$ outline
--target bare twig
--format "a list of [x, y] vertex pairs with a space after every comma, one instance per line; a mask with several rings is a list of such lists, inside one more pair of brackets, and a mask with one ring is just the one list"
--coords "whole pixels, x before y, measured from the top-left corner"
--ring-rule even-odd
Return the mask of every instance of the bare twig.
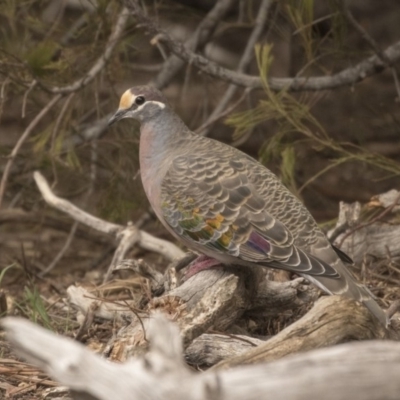
[[113, 256], [112, 260], [102, 282], [105, 283], [109, 280], [111, 275], [114, 270], [122, 261], [125, 257], [126, 253], [137, 243], [139, 242], [140, 238], [140, 232], [135, 225], [130, 224], [118, 235], [119, 243], [117, 248]]
[[400, 311], [400, 300], [395, 300], [390, 306], [387, 311], [387, 316], [388, 320], [392, 320], [391, 319], [394, 315], [396, 313]]
[[75, 221], [71, 228], [66, 241], [65, 241], [64, 245], [60, 251], [57, 254], [52, 261], [44, 270], [39, 273], [39, 277], [43, 277], [54, 268], [61, 259], [68, 249], [69, 248], [74, 237], [78, 226], [79, 225], [77, 221]]
[[221, 118], [222, 118], [231, 113], [245, 98], [249, 92], [250, 91], [246, 89], [236, 102], [234, 103], [229, 107], [214, 116], [213, 118], [209, 117], [207, 121], [195, 130], [196, 133], [201, 134], [205, 134], [205, 130], [211, 125]]
[[37, 84], [37, 80], [33, 80], [26, 91], [25, 92], [23, 98], [22, 110], [21, 114], [21, 118], [25, 118], [25, 114], [26, 108], [27, 98], [29, 94]]
[[68, 94], [80, 90], [92, 81], [96, 77], [99, 72], [101, 72], [110, 58], [114, 49], [120, 40], [125, 28], [129, 15], [127, 8], [123, 8], [118, 17], [116, 24], [109, 38], [103, 53], [84, 77], [81, 78], [69, 85], [62, 87], [47, 87], [42, 84], [40, 84], [44, 89], [54, 94]]
[[151, 289], [153, 293], [162, 294], [164, 287], [164, 279], [163, 275], [154, 268], [152, 266], [142, 259], [126, 259], [119, 263], [114, 269], [114, 271], [121, 270], [130, 270], [149, 280]]
[[121, 230], [122, 226], [117, 224], [106, 222], [83, 211], [68, 201], [57, 196], [53, 193], [48, 183], [42, 174], [37, 171], [34, 174], [34, 179], [45, 201], [50, 205], [67, 214], [75, 220], [101, 232], [111, 235], [117, 235]]
[[331, 243], [334, 243], [337, 238], [342, 234], [349, 228], [349, 224], [348, 221], [344, 221], [344, 223], [337, 226], [335, 228], [329, 236], [328, 238]]
[[376, 222], [380, 220], [385, 216], [391, 212], [399, 203], [400, 199], [400, 192], [399, 194], [392, 204], [383, 211], [378, 215], [370, 220], [364, 223], [362, 223], [356, 226], [346, 233], [341, 239], [340, 243], [338, 244], [338, 248], [342, 248], [341, 247], [346, 239], [356, 231], [371, 225]]
[[75, 95], [75, 93], [71, 93], [67, 98], [57, 118], [52, 131], [51, 140], [51, 153], [53, 153], [55, 148], [55, 141], [57, 134], [59, 128], [62, 120], [66, 112], [71, 101]]
[[50, 102], [41, 110], [31, 122], [22, 134], [12, 151], [8, 158], [1, 181], [0, 186], [0, 208], [2, 203], [9, 174], [14, 160], [25, 141], [29, 136], [33, 130], [41, 120], [53, 107], [63, 96], [59, 94], [54, 96]]
[[[0, 208], [4, 196], [5, 188], [13, 161], [23, 143], [37, 124], [58, 101], [63, 95], [75, 92], [81, 89], [91, 82], [99, 72], [103, 69], [110, 58], [113, 50], [121, 37], [125, 27], [129, 14], [127, 9], [123, 8], [119, 16], [114, 29], [110, 36], [104, 51], [100, 58], [96, 62], [87, 74], [70, 85], [63, 87], [58, 87], [48, 88], [40, 82], [36, 83], [49, 92], [57, 95], [42, 109], [42, 110], [29, 125], [24, 132], [12, 151], [6, 164], [0, 186]], [[35, 80], [30, 86], [30, 88], [36, 84]]]
[[368, 33], [357, 21], [354, 17], [349, 8], [348, 8], [343, 0], [340, 0], [339, 2], [344, 15], [348, 22], [360, 33], [362, 37], [369, 45], [375, 52], [382, 62], [386, 64], [390, 69], [394, 80], [398, 98], [400, 99], [400, 87], [397, 72], [392, 62], [382, 50], [376, 41]]
[[[61, 249], [57, 254], [49, 265], [38, 275], [41, 277], [43, 277], [55, 267], [62, 258], [69, 248], [77, 230], [79, 224], [76, 220], [71, 228], [66, 241]], [[97, 141], [93, 140], [91, 143], [90, 185], [85, 195], [81, 206], [84, 207], [89, 199], [93, 192], [95, 181], [96, 176], [97, 156]], [[55, 128], [52, 134], [52, 142], [51, 149], [54, 150], [54, 145], [55, 135], [58, 129], [58, 127], [68, 107], [69, 102], [71, 101], [75, 94], [76, 93], [71, 93], [68, 97], [57, 119]], [[56, 168], [54, 168], [54, 173], [56, 176]]]
[[[132, 319], [132, 311], [126, 307], [126, 304], [122, 305], [113, 301], [109, 301], [106, 299], [95, 296], [89, 291], [83, 287], [71, 285], [67, 289], [67, 295], [69, 303], [75, 308], [84, 316], [92, 309], [95, 317], [107, 320], [123, 320], [128, 321]], [[99, 305], [93, 309], [93, 304]]]
[[[263, 0], [259, 8], [255, 22], [255, 25], [247, 43], [246, 47], [238, 64], [237, 71], [239, 73], [245, 72], [252, 59], [254, 56], [254, 48], [264, 29], [267, 18], [268, 12], [272, 3], [272, 0]], [[204, 125], [209, 126], [214, 122], [219, 119], [224, 109], [236, 92], [237, 88], [236, 84], [230, 84], [224, 94], [216, 108], [213, 111]], [[207, 135], [208, 129], [203, 129], [199, 132], [204, 135]]]
[[[125, 0], [125, 3], [128, 8], [143, 25], [150, 35], [162, 34], [161, 39], [171, 52], [179, 57], [186, 62], [190, 63], [206, 73], [219, 79], [241, 86], [251, 88], [262, 88], [263, 84], [259, 77], [236, 72], [222, 67], [200, 55], [194, 53], [186, 49], [182, 43], [172, 39], [168, 33], [160, 28], [153, 20], [144, 14], [136, 0]], [[290, 91], [316, 91], [336, 88], [354, 84], [363, 80], [368, 77], [384, 70], [387, 66], [377, 55], [373, 55], [354, 66], [345, 69], [331, 76], [306, 77], [286, 78], [270, 78], [268, 81], [270, 89], [275, 91], [279, 91], [284, 89]], [[386, 49], [383, 53], [386, 58], [392, 62], [394, 62], [400, 59], [400, 40]]]
[[[185, 42], [184, 47], [189, 51], [195, 51], [200, 46], [204, 46], [210, 39], [221, 20], [237, 0], [218, 0], [214, 6], [200, 23], [190, 38]], [[152, 83], [156, 87], [161, 90], [169, 83], [176, 74], [185, 64], [185, 60], [183, 60], [176, 55], [171, 55], [164, 63], [161, 70]], [[160, 39], [164, 39], [161, 36]]]
[[0, 92], [0, 120], [1, 122], [2, 112], [3, 114], [3, 109], [6, 97], [6, 89], [7, 85], [11, 82], [11, 79], [8, 77], [7, 76], [3, 82], [2, 81]]
[[76, 221], [84, 224], [99, 231], [113, 236], [120, 242], [110, 267], [119, 263], [128, 249], [135, 243], [146, 250], [156, 252], [171, 260], [184, 255], [184, 252], [172, 243], [155, 237], [131, 225], [125, 227], [121, 225], [110, 223], [93, 216], [85, 212], [66, 200], [58, 197], [53, 193], [45, 178], [37, 170], [34, 174], [35, 181], [45, 201], [50, 205], [67, 214]]
[[[200, 23], [190, 38], [185, 43], [185, 47], [194, 51], [200, 46], [204, 46], [209, 41], [218, 25], [223, 18], [237, 0], [218, 0], [214, 6]], [[167, 86], [186, 63], [175, 55], [171, 55], [163, 64], [160, 64], [159, 69], [161, 69], [157, 76], [149, 83], [161, 90]], [[110, 114], [81, 130], [80, 135], [74, 135], [71, 140], [73, 145], [99, 137], [104, 134], [108, 126], [108, 121], [112, 114]], [[137, 65], [133, 65], [132, 68], [143, 68]], [[145, 66], [146, 69], [155, 68], [151, 66]]]

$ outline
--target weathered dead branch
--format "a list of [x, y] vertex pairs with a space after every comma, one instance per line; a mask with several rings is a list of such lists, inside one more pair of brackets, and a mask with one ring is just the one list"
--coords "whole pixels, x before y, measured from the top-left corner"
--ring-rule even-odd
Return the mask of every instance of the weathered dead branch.
[[[20, 355], [41, 368], [61, 383], [69, 387], [74, 399], [93, 399], [104, 400], [114, 398], [125, 400], [152, 398], [167, 399], [208, 399], [212, 398], [225, 399], [268, 399], [272, 398], [299, 399], [321, 398], [332, 400], [347, 398], [380, 399], [388, 400], [397, 399], [400, 388], [400, 343], [378, 341], [348, 344], [297, 355], [277, 362], [223, 371], [211, 371], [204, 373], [195, 373], [188, 370], [183, 361], [178, 329], [163, 317], [157, 315], [151, 319], [146, 328], [151, 350], [142, 358], [137, 358], [123, 364], [111, 363], [95, 355], [76, 342], [58, 336], [25, 320], [6, 318], [2, 322], [8, 338]], [[340, 382], [333, 390], [332, 382]]]
[[[146, 317], [152, 310], [159, 310], [169, 314], [180, 327], [182, 339], [186, 347], [201, 335], [211, 329], [222, 332], [228, 331], [246, 311], [255, 312], [269, 305], [269, 316], [276, 316], [290, 308], [294, 309], [308, 304], [313, 299], [311, 295], [303, 295], [307, 290], [298, 290], [303, 281], [301, 278], [294, 282], [268, 282], [252, 288], [248, 283], [252, 278], [248, 273], [240, 273], [240, 269], [235, 270], [235, 274], [221, 268], [200, 273], [164, 295], [151, 301], [144, 310]], [[230, 366], [278, 359], [289, 354], [342, 343], [351, 339], [364, 340], [375, 338], [398, 338], [394, 331], [387, 331], [376, 321], [365, 307], [345, 298], [330, 296], [322, 299], [302, 318], [256, 349], [232, 358], [247, 348], [236, 339], [213, 354], [206, 354], [207, 340], [198, 339], [195, 347], [199, 351], [196, 358], [193, 354], [193, 346], [190, 351], [192, 363], [210, 365], [224, 359], [228, 359], [220, 368]], [[107, 346], [111, 351], [111, 358], [123, 361], [133, 355], [141, 354], [148, 347], [144, 335], [142, 321], [130, 312], [132, 318], [131, 324], [123, 328]], [[80, 307], [83, 313], [97, 300], [92, 299]], [[106, 318], [114, 318], [113, 314], [106, 315], [99, 306], [97, 315]], [[72, 297], [71, 300], [75, 305], [78, 301]], [[252, 344], [252, 337], [247, 337], [248, 342]], [[124, 320], [131, 320], [125, 315]]]
[[398, 212], [400, 193], [394, 189], [388, 192], [374, 197], [368, 206], [373, 207], [380, 207], [384, 210], [371, 220], [365, 222], [361, 220], [361, 214], [362, 208], [359, 202], [351, 204], [341, 203], [338, 220], [338, 226], [344, 226], [343, 232], [337, 236], [336, 242], [343, 251], [350, 255], [356, 264], [361, 263], [366, 255], [370, 255], [378, 259], [385, 259], [390, 251], [391, 257], [396, 258], [400, 257], [400, 248], [398, 244], [400, 241], [400, 226], [386, 221], [384, 217], [393, 212]]
[[239, 365], [278, 360], [288, 355], [334, 345], [351, 340], [364, 340], [390, 338], [397, 338], [397, 334], [393, 331], [387, 330], [378, 322], [364, 306], [344, 297], [334, 296], [325, 296], [316, 302], [313, 308], [302, 318], [283, 330], [260, 346], [234, 358], [229, 359], [217, 365], [218, 369]]
[[34, 174], [35, 181], [45, 201], [50, 205], [67, 214], [75, 220], [98, 231], [111, 235], [119, 242], [118, 246], [105, 278], [107, 280], [115, 267], [122, 261], [127, 251], [136, 244], [147, 250], [156, 252], [171, 260], [183, 256], [184, 252], [172, 243], [155, 237], [137, 228], [133, 225], [123, 226], [104, 221], [85, 212], [66, 200], [58, 197], [52, 192], [45, 178], [37, 170]]
[[[277, 316], [288, 310], [294, 310], [305, 309], [315, 297], [316, 291], [310, 286], [304, 284], [304, 279], [300, 278], [291, 282], [272, 282], [261, 278], [258, 284], [256, 279], [258, 275], [239, 268], [217, 268], [199, 273], [182, 284], [171, 290], [164, 290], [163, 296], [154, 298], [143, 308], [139, 304], [131, 305], [136, 309], [142, 309], [143, 313], [141, 317], [120, 305], [117, 314], [118, 306], [111, 304], [104, 304], [82, 288], [70, 287], [68, 291], [70, 302], [78, 308], [83, 315], [89, 312], [93, 303], [98, 302], [98, 306], [94, 312], [96, 316], [107, 319], [118, 319], [132, 322], [121, 330], [107, 346], [112, 358], [123, 361], [132, 355], [140, 353], [147, 347], [147, 343], [143, 342], [143, 327], [140, 318], [148, 316], [154, 309], [169, 314], [181, 329], [181, 336], [185, 347], [190, 345], [195, 338], [210, 330], [221, 332], [227, 332], [245, 313], [252, 316], [265, 317]], [[232, 355], [237, 354], [238, 350], [233, 350]], [[215, 355], [220, 360], [222, 356]]]

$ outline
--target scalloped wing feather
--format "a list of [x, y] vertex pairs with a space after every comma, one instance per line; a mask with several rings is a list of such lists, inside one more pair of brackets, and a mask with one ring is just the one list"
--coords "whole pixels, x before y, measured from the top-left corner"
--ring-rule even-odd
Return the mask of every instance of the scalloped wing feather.
[[[293, 199], [292, 194], [270, 192], [270, 197], [277, 199], [269, 205], [265, 199], [265, 187], [277, 185], [275, 176], [264, 169], [262, 176], [253, 175], [246, 168], [247, 159], [233, 158], [219, 154], [213, 159], [209, 153], [206, 157], [200, 153], [189, 156], [179, 156], [175, 158], [162, 183], [161, 194], [161, 209], [166, 222], [176, 234], [195, 244], [204, 246], [210, 250], [236, 257], [241, 260], [311, 275], [329, 276], [333, 278], [339, 276], [334, 268], [298, 247], [291, 231], [277, 218], [273, 214], [283, 216], [293, 225], [304, 217], [300, 211], [297, 215], [287, 215], [287, 201]], [[300, 236], [297, 240], [301, 243], [305, 238]], [[257, 165], [251, 158], [253, 164]]]

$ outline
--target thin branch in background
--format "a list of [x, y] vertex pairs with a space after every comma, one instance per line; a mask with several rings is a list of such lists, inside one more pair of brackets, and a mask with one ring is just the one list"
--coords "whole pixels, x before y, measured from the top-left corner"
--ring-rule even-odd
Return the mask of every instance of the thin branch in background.
[[333, 244], [338, 237], [342, 234], [346, 232], [346, 231], [349, 227], [349, 225], [348, 221], [345, 221], [344, 223], [336, 227], [333, 231], [329, 236], [328, 238], [331, 243]]
[[26, 108], [27, 98], [30, 93], [37, 84], [38, 83], [37, 80], [33, 80], [26, 91], [25, 92], [23, 98], [22, 110], [21, 114], [21, 118], [25, 118], [26, 112], [25, 114]]
[[[117, 239], [124, 235], [126, 231], [132, 230], [131, 226], [125, 227], [121, 225], [107, 222], [91, 215], [77, 207], [68, 201], [59, 197], [54, 194], [44, 176], [37, 171], [34, 171], [34, 179], [45, 201], [51, 206], [65, 213], [75, 220], [100, 232], [113, 236]], [[144, 231], [139, 230], [135, 226], [134, 229], [138, 230], [140, 236], [139, 241], [139, 246], [150, 251], [153, 251], [163, 255], [166, 258], [171, 260], [184, 254], [177, 246], [170, 242], [153, 236]]]
[[40, 272], [38, 276], [42, 278], [54, 268], [62, 258], [70, 246], [74, 237], [79, 224], [76, 220], [72, 226], [69, 233], [67, 238], [62, 248], [57, 254], [52, 261], [45, 269]]
[[[84, 196], [81, 206], [83, 208], [85, 207], [93, 193], [97, 172], [97, 140], [92, 140], [90, 144], [91, 146], [91, 157], [90, 172], [89, 179], [90, 183], [89, 187]], [[39, 275], [42, 278], [53, 269], [59, 262], [65, 254], [69, 248], [75, 235], [77, 229], [79, 225], [78, 221], [75, 221], [71, 228], [67, 238], [63, 246], [57, 254], [52, 261]], [[69, 103], [72, 99], [76, 93], [71, 93], [67, 99], [65, 103], [58, 119], [57, 118], [56, 126], [60, 123], [63, 115], [68, 107]], [[58, 126], [53, 130], [53, 134], [58, 130]], [[52, 152], [53, 150], [53, 142], [52, 144]], [[54, 167], [54, 173], [56, 170]]]
[[10, 78], [8, 77], [6, 77], [1, 86], [0, 95], [0, 122], [2, 116], [4, 103], [6, 98], [5, 91], [8, 83], [9, 85], [10, 81]]
[[310, 23], [302, 25], [301, 27], [295, 30], [292, 34], [293, 36], [298, 34], [302, 31], [309, 28], [314, 26], [326, 20], [328, 20], [337, 15], [337, 14], [338, 13], [335, 12], [331, 13], [322, 17], [318, 18], [314, 20]]
[[200, 134], [210, 125], [211, 125], [221, 118], [225, 117], [233, 111], [245, 98], [248, 94], [250, 90], [251, 89], [246, 89], [243, 93], [239, 99], [234, 103], [212, 119], [209, 118], [207, 121], [195, 130], [196, 133]]
[[165, 63], [149, 64], [129, 63], [129, 68], [137, 72], [145, 72], [149, 73], [158, 72], [162, 69]]
[[[268, 12], [272, 4], [272, 0], [263, 0], [259, 8], [255, 22], [255, 24], [239, 63], [236, 71], [239, 73], [245, 72], [254, 56], [255, 53], [254, 48], [264, 29], [268, 14]], [[236, 92], [238, 87], [234, 84], [230, 84], [224, 94], [206, 122], [207, 126], [209, 127], [213, 124], [207, 123], [210, 121], [215, 121], [219, 119], [218, 117], [223, 111]], [[206, 136], [209, 132], [209, 129], [205, 129], [201, 130], [198, 130], [201, 134]]]
[[60, 93], [52, 98], [48, 104], [41, 110], [31, 122], [25, 130], [14, 147], [11, 153], [8, 158], [3, 174], [0, 185], [0, 209], [4, 196], [5, 190], [7, 183], [9, 174], [13, 163], [20, 149], [33, 130], [47, 113], [51, 110], [56, 103], [63, 97]]
[[150, 40], [150, 44], [153, 46], [156, 46], [162, 57], [165, 62], [168, 58], [168, 57], [161, 44], [160, 43], [159, 38], [160, 40], [160, 35], [157, 35]]
[[376, 222], [381, 220], [388, 214], [398, 205], [400, 204], [400, 193], [396, 198], [393, 203], [378, 215], [370, 220], [364, 223], [362, 223], [356, 226], [349, 231], [342, 237], [340, 242], [337, 247], [340, 249], [346, 239], [355, 232], [361, 229], [371, 225]]
[[[218, 0], [215, 5], [202, 20], [189, 39], [184, 43], [185, 47], [194, 50], [206, 44], [210, 39], [221, 21], [231, 8], [238, 0]], [[158, 66], [146, 66], [145, 69], [150, 68], [150, 71], [156, 68], [160, 71], [155, 78], [148, 83], [161, 90], [166, 87], [185, 65], [185, 61], [172, 54], [166, 61]], [[80, 134], [74, 136], [71, 140], [72, 145], [80, 144], [83, 141], [88, 141], [102, 136], [108, 127], [108, 121], [112, 114], [108, 114], [103, 118], [95, 122], [88, 127], [81, 130]], [[136, 64], [132, 64], [133, 68], [141, 68]]]
[[91, 9], [93, 10], [88, 10], [82, 15], [81, 15], [75, 23], [73, 23], [69, 31], [61, 38], [60, 43], [62, 46], [66, 46], [70, 41], [83, 26], [86, 25], [88, 18], [88, 13], [89, 15], [93, 13], [94, 13], [95, 9]]
[[[335, 88], [353, 84], [359, 82], [372, 75], [380, 72], [385, 69], [385, 65], [379, 57], [375, 55], [364, 60], [357, 64], [331, 76], [312, 77], [278, 78], [270, 78], [269, 83], [272, 90], [277, 91], [284, 89], [291, 91], [316, 91]], [[205, 44], [210, 38], [220, 20], [227, 12], [235, 1], [220, 0], [202, 21], [190, 39], [183, 45], [187, 52]], [[185, 62], [192, 62], [190, 52], [187, 56], [173, 51], [174, 55], [170, 56], [162, 65], [161, 72], [149, 83], [162, 90], [181, 69]], [[233, 75], [233, 79], [229, 74], [229, 70], [219, 67], [223, 74], [228, 73], [228, 77], [223, 79], [241, 86], [262, 87], [259, 78], [231, 71]], [[82, 137], [89, 141], [94, 137], [99, 137], [105, 132], [110, 114], [83, 130], [80, 137], [75, 140], [80, 143]], [[392, 63], [400, 59], [400, 41], [386, 48], [382, 54]], [[160, 33], [161, 29], [155, 30], [147, 24], [143, 24], [146, 29], [152, 29], [153, 34]], [[199, 56], [205, 65], [211, 62]], [[130, 8], [132, 2], [125, 1], [126, 5]], [[166, 35], [162, 30], [163, 35], [161, 40], [165, 41]], [[217, 78], [221, 77], [217, 74], [210, 74]], [[197, 63], [193, 63], [196, 67], [202, 69]], [[137, 9], [135, 8], [134, 12], [136, 16]], [[146, 15], [147, 21], [150, 19]]]
[[395, 84], [397, 95], [400, 100], [400, 88], [398, 76], [396, 69], [393, 65], [393, 61], [385, 54], [380, 47], [373, 37], [360, 25], [354, 17], [349, 8], [348, 8], [343, 0], [339, 0], [340, 6], [347, 21], [360, 33], [362, 37], [369, 45], [375, 52], [379, 59], [389, 67], [391, 71]]
[[[191, 51], [195, 51], [198, 47], [203, 46], [209, 41], [218, 25], [222, 19], [236, 2], [238, 0], [218, 0], [215, 5], [202, 20], [189, 39], [185, 42], [184, 47]], [[167, 86], [173, 78], [181, 69], [185, 64], [185, 60], [180, 59], [177, 55], [171, 55], [164, 63], [161, 70], [151, 83], [160, 90]]]
[[0, 186], [0, 208], [3, 199], [6, 185], [12, 164], [21, 147], [34, 128], [53, 106], [60, 100], [63, 95], [75, 92], [83, 88], [92, 81], [105, 66], [107, 62], [110, 58], [115, 47], [119, 41], [125, 28], [129, 14], [127, 9], [123, 8], [119, 15], [113, 31], [108, 40], [107, 44], [103, 53], [90, 70], [85, 76], [79, 79], [72, 84], [64, 87], [59, 87], [47, 88], [38, 82], [39, 85], [48, 91], [57, 95], [42, 109], [42, 110], [29, 125], [21, 136], [10, 155], [6, 164]]
[[119, 42], [125, 29], [129, 14], [128, 10], [124, 7], [118, 17], [117, 21], [105, 47], [104, 51], [84, 77], [80, 78], [71, 84], [63, 87], [47, 87], [40, 83], [40, 86], [47, 91], [54, 94], [68, 94], [82, 89], [86, 86], [102, 71], [109, 60], [115, 47]]
[[[188, 63], [191, 63], [205, 73], [224, 81], [236, 84], [235, 85], [252, 88], [263, 88], [263, 83], [260, 77], [240, 73], [224, 68], [202, 56], [189, 51], [182, 43], [173, 39], [166, 31], [162, 29], [150, 18], [145, 15], [136, 0], [125, 0], [125, 4], [131, 12], [144, 27], [149, 34], [154, 35], [161, 34], [161, 40], [166, 44], [170, 51]], [[316, 91], [330, 89], [334, 89], [339, 87], [352, 85], [365, 79], [369, 76], [379, 73], [384, 70], [387, 66], [376, 54], [351, 67], [347, 68], [331, 76], [300, 77], [292, 78], [268, 78], [268, 84], [271, 90], [276, 91], [280, 91], [284, 89], [290, 91]], [[383, 53], [386, 58], [392, 63], [400, 59], [400, 40], [387, 48]]]
[[58, 180], [57, 175], [58, 177], [57, 170], [55, 160], [55, 145], [57, 133], [60, 126], [62, 120], [68, 108], [69, 104], [75, 95], [75, 93], [71, 93], [68, 97], [61, 109], [60, 113], [57, 118], [52, 132], [50, 142], [51, 140], [50, 149], [50, 159], [52, 167], [54, 179], [52, 187], [56, 185]]
[[[47, 41], [51, 38], [54, 37], [56, 31], [62, 20], [65, 10], [67, 3], [66, 1], [61, 1], [57, 12], [52, 14], [51, 20], [52, 24], [51, 25], [48, 29], [44, 37], [44, 40]], [[49, 17], [49, 21], [50, 23], [50, 19]]]
[[[229, 144], [234, 147], [238, 147], [245, 143], [251, 136], [255, 128], [254, 120], [248, 130], [238, 138], [233, 137], [233, 141]], [[249, 95], [250, 91], [245, 91], [246, 98], [247, 108], [249, 110], [253, 107], [252, 103], [251, 98]]]
[[185, 71], [182, 87], [181, 92], [179, 97], [180, 99], [180, 103], [183, 104], [187, 103], [188, 100], [187, 95], [188, 91], [189, 93], [189, 87], [190, 79], [192, 75], [192, 68], [191, 64], [187, 64]]
[[62, 120], [66, 112], [71, 101], [75, 95], [75, 92], [72, 92], [67, 98], [64, 103], [58, 116], [53, 128], [51, 136], [51, 142], [50, 151], [52, 155], [54, 155], [55, 147], [55, 140]]

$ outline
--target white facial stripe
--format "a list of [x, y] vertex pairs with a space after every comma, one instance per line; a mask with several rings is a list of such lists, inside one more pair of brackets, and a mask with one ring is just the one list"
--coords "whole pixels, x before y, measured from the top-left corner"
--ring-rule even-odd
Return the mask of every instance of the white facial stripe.
[[146, 101], [146, 102], [138, 107], [134, 112], [142, 110], [147, 104], [153, 104], [157, 105], [160, 109], [164, 109], [165, 108], [165, 104], [161, 102], [155, 101]]

